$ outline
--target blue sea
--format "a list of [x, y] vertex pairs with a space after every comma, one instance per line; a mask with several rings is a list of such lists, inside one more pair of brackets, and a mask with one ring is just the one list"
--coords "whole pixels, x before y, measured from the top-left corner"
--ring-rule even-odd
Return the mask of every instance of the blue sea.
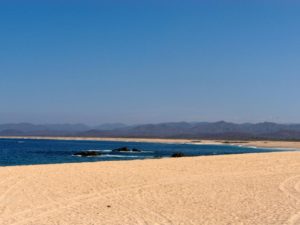
[[[281, 151], [277, 149], [270, 149], [247, 147], [224, 145], [210, 145], [188, 144], [172, 144], [129, 142], [107, 141], [92, 141], [58, 140], [45, 140], [23, 139], [0, 139], [0, 166], [30, 165], [37, 164], [75, 163], [86, 162], [106, 161], [125, 160], [150, 159], [157, 158], [169, 157], [176, 152], [181, 152], [187, 156], [196, 156], [219, 155], [229, 154], [252, 153], [266, 152]], [[73, 154], [80, 151], [90, 151], [92, 150], [98, 151], [102, 153], [100, 156], [90, 157], [82, 157], [74, 156]], [[113, 149], [124, 147], [135, 148], [142, 150], [141, 152], [114, 152]]]

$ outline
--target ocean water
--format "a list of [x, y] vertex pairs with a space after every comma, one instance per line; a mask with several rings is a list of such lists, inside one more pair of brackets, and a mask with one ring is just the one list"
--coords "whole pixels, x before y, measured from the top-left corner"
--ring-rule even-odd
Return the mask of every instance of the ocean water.
[[[90, 162], [102, 161], [123, 160], [149, 159], [154, 158], [170, 157], [174, 152], [181, 152], [188, 156], [200, 156], [245, 153], [253, 153], [281, 151], [277, 149], [270, 149], [247, 147], [223, 145], [210, 145], [188, 144], [172, 144], [150, 143], [125, 142], [109, 141], [84, 141], [62, 140], [45, 140], [23, 139], [0, 139], [0, 166], [28, 165], [39, 164], [69, 163]], [[92, 150], [101, 151], [102, 155], [94, 157], [82, 157], [74, 156], [73, 154], [79, 151], [87, 151]], [[125, 152], [114, 152], [111, 150], [125, 146], [132, 148], [136, 148], [142, 150], [142, 152], [131, 153]]]

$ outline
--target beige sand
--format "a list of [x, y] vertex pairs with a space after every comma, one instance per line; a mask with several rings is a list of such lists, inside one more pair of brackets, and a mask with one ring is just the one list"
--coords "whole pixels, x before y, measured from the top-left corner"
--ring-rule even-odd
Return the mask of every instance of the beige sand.
[[114, 225], [125, 225], [146, 224], [151, 225], [166, 224], [187, 225], [192, 224], [196, 225], [209, 224], [215, 225], [230, 224], [300, 224], [300, 152], [286, 152], [282, 153], [270, 153], [218, 156], [129, 161], [71, 164], [7, 167], [0, 168], [0, 225], [7, 225]]
[[275, 148], [300, 149], [300, 141], [271, 141], [267, 140], [263, 141], [249, 141], [233, 140], [235, 141], [229, 140], [210, 140], [188, 139], [172, 139], [150, 138], [112, 138], [104, 137], [106, 138], [96, 137], [41, 137], [37, 136], [33, 137], [23, 136], [24, 137], [16, 136], [0, 136], [0, 138], [27, 139], [27, 138], [34, 139], [40, 139], [63, 140], [85, 140], [108, 141], [114, 141], [135, 142], [139, 142], [162, 143], [177, 143], [182, 144], [186, 143], [193, 144], [208, 144], [217, 145], [222, 144], [235, 145], [252, 146], [256, 147]]

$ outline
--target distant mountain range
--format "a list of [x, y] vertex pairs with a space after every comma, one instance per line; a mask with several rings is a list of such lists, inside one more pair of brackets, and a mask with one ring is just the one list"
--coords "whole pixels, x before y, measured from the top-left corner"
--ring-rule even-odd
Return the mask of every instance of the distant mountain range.
[[51, 124], [37, 125], [28, 123], [6, 124], [0, 124], [0, 136], [70, 136], [93, 137], [125, 137], [148, 138], [182, 138], [205, 139], [215, 139], [248, 140], [259, 139], [286, 140], [300, 140], [300, 124], [280, 124], [267, 122], [259, 123], [247, 123], [239, 124], [220, 121], [218, 122], [195, 122], [191, 123], [185, 122], [161, 123], [157, 124], [127, 125], [120, 123], [110, 123], [97, 126], [89, 126], [82, 124]]

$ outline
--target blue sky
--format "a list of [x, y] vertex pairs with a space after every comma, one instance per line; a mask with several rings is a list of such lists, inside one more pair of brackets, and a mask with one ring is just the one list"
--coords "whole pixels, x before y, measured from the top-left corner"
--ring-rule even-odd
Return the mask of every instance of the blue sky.
[[0, 6], [0, 122], [69, 123], [80, 122], [90, 124], [96, 124], [108, 122], [141, 123], [173, 121], [209, 121], [224, 120], [238, 122], [256, 122], [263, 121], [288, 122], [300, 122], [300, 12], [300, 4], [295, 1], [233, 1], [163, 1], [88, 1], [43, 1], [43, 3], [36, 1], [1, 1]]

